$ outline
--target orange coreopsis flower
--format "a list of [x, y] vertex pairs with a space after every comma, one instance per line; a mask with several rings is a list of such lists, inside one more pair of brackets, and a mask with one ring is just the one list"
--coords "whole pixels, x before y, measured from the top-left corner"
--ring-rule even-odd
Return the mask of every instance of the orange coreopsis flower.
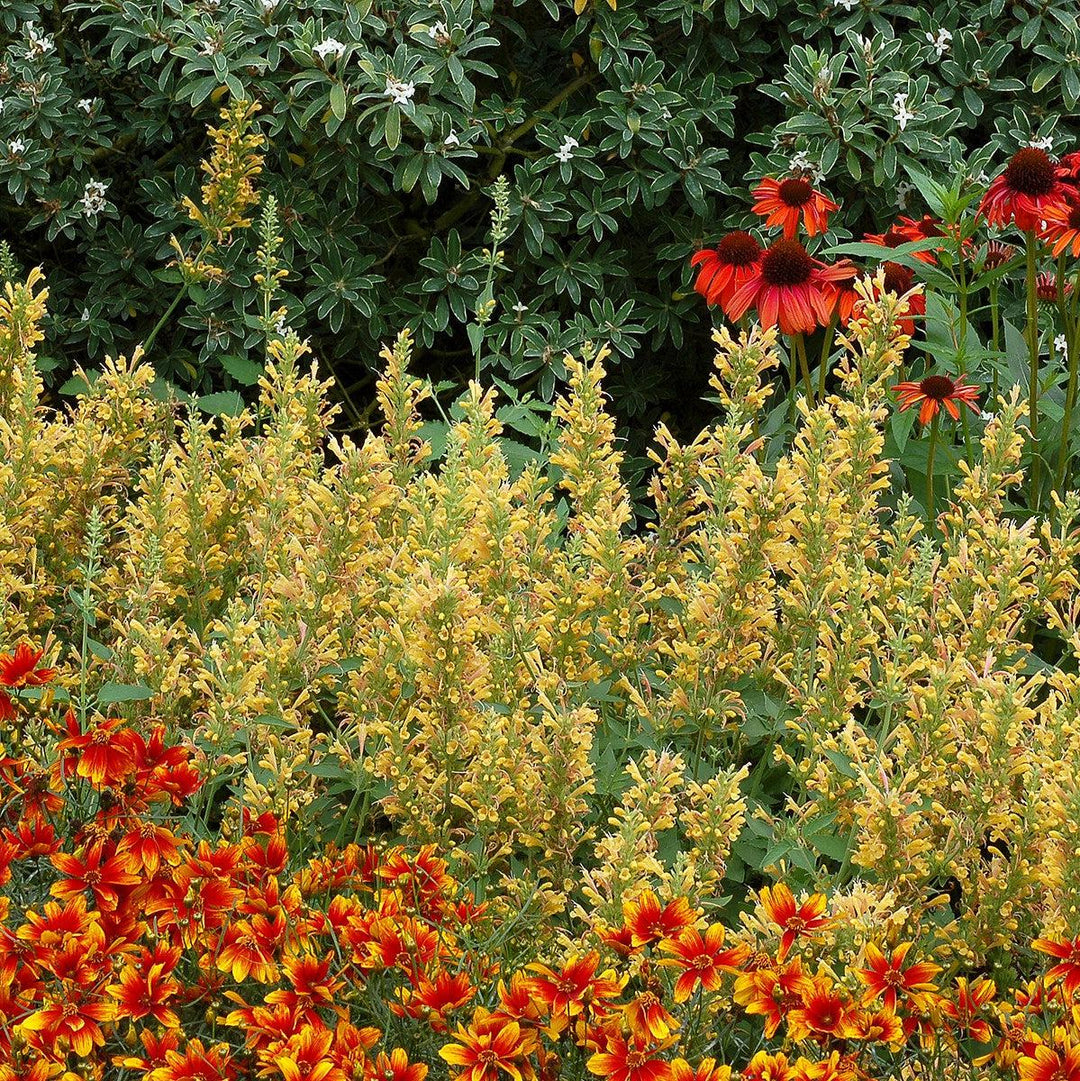
[[782, 226], [784, 238], [789, 240], [796, 237], [801, 219], [809, 236], [825, 231], [829, 215], [839, 209], [838, 205], [822, 193], [817, 191], [809, 181], [800, 177], [781, 179], [763, 178], [752, 193], [754, 199], [753, 212], [766, 218], [766, 226]]
[[995, 998], [996, 986], [993, 980], [984, 977], [969, 985], [968, 978], [958, 976], [955, 1001], [943, 1000], [940, 1005], [943, 1014], [957, 1023], [967, 1037], [983, 1043], [989, 1042], [991, 1038], [991, 1031], [989, 1023], [986, 1019], [978, 1016], [985, 1006]]
[[519, 972], [514, 972], [508, 985], [500, 979], [498, 983], [499, 1006], [494, 1014], [507, 1020], [514, 1020], [535, 1023], [541, 1021], [543, 1016], [543, 1009], [533, 998], [530, 978]]
[[1020, 1056], [1017, 1063], [1017, 1071], [1021, 1081], [1080, 1081], [1080, 1044], [1064, 1046], [1060, 1051], [1045, 1045], [1038, 1045], [1033, 1048], [1033, 1054]]
[[429, 1067], [422, 1063], [410, 1063], [404, 1049], [396, 1048], [388, 1055], [384, 1052], [380, 1052], [376, 1057], [373, 1077], [379, 1081], [424, 1081], [429, 1071]]
[[783, 334], [808, 333], [829, 322], [837, 302], [837, 283], [851, 281], [851, 265], [846, 259], [834, 265], [827, 265], [813, 258], [798, 241], [785, 239], [776, 242], [768, 248], [745, 283], [733, 293], [725, 309], [729, 319], [738, 320], [752, 307], [756, 308], [763, 326], [778, 326]]
[[634, 1036], [642, 1041], [663, 1040], [679, 1027], [674, 1017], [667, 1011], [658, 995], [652, 990], [647, 989], [636, 994], [632, 1001], [625, 1006], [623, 1012], [626, 1025]]
[[483, 1013], [469, 1027], [459, 1026], [454, 1035], [455, 1042], [440, 1049], [439, 1054], [449, 1064], [459, 1068], [458, 1081], [496, 1081], [504, 1073], [513, 1081], [521, 1081], [528, 1073], [526, 1059], [535, 1046], [535, 1037], [530, 1033], [523, 1032], [515, 1021], [491, 1023]]
[[52, 886], [51, 893], [62, 901], [90, 890], [98, 908], [107, 911], [114, 910], [119, 903], [121, 889], [139, 884], [140, 877], [125, 870], [125, 861], [115, 855], [103, 859], [104, 847], [101, 842], [90, 847], [82, 857], [67, 853], [56, 853], [51, 858], [51, 862], [65, 877]]
[[730, 1081], [732, 1074], [732, 1068], [727, 1065], [717, 1065], [714, 1058], [704, 1058], [695, 1070], [685, 1059], [677, 1058], [671, 1061], [672, 1081]]
[[543, 1004], [553, 1016], [573, 1017], [577, 1015], [587, 1006], [598, 999], [608, 999], [616, 997], [621, 991], [624, 981], [620, 982], [610, 970], [596, 977], [600, 957], [598, 951], [591, 951], [582, 957], [573, 957], [557, 972], [540, 963], [529, 964], [526, 969], [541, 974], [530, 979], [530, 990], [536, 1001]]
[[674, 992], [675, 1001], [679, 1003], [686, 1001], [699, 984], [708, 992], [720, 990], [723, 972], [738, 974], [740, 965], [750, 956], [748, 948], [741, 945], [724, 950], [725, 931], [723, 925], [714, 922], [703, 933], [691, 928], [685, 930], [676, 938], [663, 940], [660, 949], [673, 955], [660, 961], [660, 965], [682, 969], [676, 981]]
[[693, 926], [697, 918], [685, 897], [676, 898], [664, 906], [652, 890], [644, 890], [636, 899], [623, 901], [622, 908], [625, 926], [629, 929], [632, 946], [638, 947], [655, 943], [664, 938], [676, 936], [682, 929]]
[[867, 989], [863, 1001], [869, 1003], [883, 996], [883, 1005], [888, 1010], [894, 1010], [900, 997], [910, 1000], [917, 997], [919, 992], [929, 992], [937, 989], [931, 978], [941, 970], [940, 966], [930, 962], [917, 962], [905, 967], [904, 963], [913, 944], [908, 942], [898, 945], [889, 959], [873, 942], [868, 944], [865, 951], [865, 957], [868, 967], [857, 971]]
[[704, 297], [709, 304], [725, 307], [731, 296], [752, 274], [762, 254], [762, 246], [752, 235], [744, 231], [735, 231], [722, 238], [714, 248], [706, 248], [694, 254], [690, 259], [691, 266], [700, 267], [694, 286], [695, 290]]
[[290, 985], [288, 989], [280, 988], [270, 992], [264, 998], [269, 1005], [285, 1005], [307, 1024], [318, 1024], [321, 1020], [318, 1009], [326, 1009], [344, 1017], [348, 1008], [337, 1003], [337, 994], [344, 985], [343, 981], [329, 978], [330, 956], [321, 960], [309, 955], [287, 957], [283, 962], [282, 967]]
[[104, 1046], [105, 1037], [100, 1024], [113, 1020], [116, 1015], [116, 1006], [110, 1002], [97, 1002], [70, 996], [61, 1001], [50, 1001], [18, 1024], [17, 1028], [23, 1032], [31, 1034], [38, 1046], [54, 1046], [60, 1040], [67, 1041], [75, 1054], [81, 1057], [87, 1057], [95, 1046]]
[[741, 974], [736, 981], [733, 998], [749, 1015], [762, 1015], [765, 1020], [765, 1038], [771, 1039], [788, 1013], [802, 1003], [803, 994], [812, 988], [811, 978], [803, 973], [801, 958], [795, 957], [779, 970], [764, 968]]
[[812, 1035], [828, 1035], [841, 1040], [854, 1034], [850, 1016], [850, 1002], [836, 989], [831, 980], [818, 976], [811, 978], [809, 987], [804, 990], [801, 1004], [789, 1012], [787, 1018], [791, 1038], [798, 1042]]
[[69, 711], [67, 718], [68, 736], [57, 744], [60, 750], [75, 758], [75, 772], [77, 776], [87, 779], [94, 785], [114, 784], [128, 776], [134, 770], [132, 734], [121, 719], [114, 718], [106, 719], [99, 722], [86, 733], [82, 733], [74, 713]]
[[789, 888], [782, 882], [773, 887], [763, 887], [759, 895], [760, 905], [765, 916], [782, 931], [778, 961], [782, 962], [797, 938], [811, 935], [828, 927], [831, 921], [825, 914], [827, 901], [823, 894], [813, 894], [805, 901], [798, 905]]
[[50, 681], [55, 673], [56, 669], [37, 667], [45, 651], [36, 651], [26, 644], [19, 644], [13, 654], [0, 653], [0, 723], [12, 720], [15, 716], [14, 704], [5, 689], [16, 689], [28, 686], [40, 686]]
[[280, 1072], [284, 1081], [348, 1081], [345, 1073], [328, 1057], [334, 1034], [326, 1028], [316, 1028], [309, 1025], [304, 1027], [299, 1033], [289, 1038], [285, 1045], [274, 1053], [273, 1060], [274, 1067]]
[[180, 983], [169, 978], [164, 963], [154, 964], [148, 973], [140, 973], [135, 966], [126, 965], [120, 973], [120, 982], [107, 987], [108, 994], [117, 1000], [117, 1016], [135, 1021], [149, 1016], [165, 1027], [174, 1028], [179, 1026], [179, 1017], [167, 1004], [180, 990]]
[[632, 1036], [629, 1040], [620, 1034], [611, 1034], [607, 1037], [605, 1050], [592, 1055], [587, 1062], [589, 1072], [610, 1081], [672, 1081], [672, 1069], [670, 1063], [655, 1056], [672, 1041], [659, 1046], [637, 1041]]
[[181, 861], [180, 846], [187, 844], [186, 840], [179, 840], [172, 831], [154, 822], [145, 821], [126, 835], [117, 846], [116, 855], [122, 862], [125, 869], [135, 874], [144, 873], [148, 876], [153, 876], [162, 864], [175, 865]]
[[425, 1018], [435, 1031], [446, 1031], [445, 1020], [448, 1014], [466, 1005], [474, 997], [476, 992], [466, 971], [453, 974], [441, 969], [433, 980], [423, 975], [419, 977], [415, 988], [405, 993], [405, 1011], [411, 1016]]
[[1052, 980], [1063, 979], [1066, 994], [1072, 996], [1080, 986], [1080, 936], [1077, 936], [1073, 941], [1060, 941], [1041, 937], [1034, 940], [1032, 944], [1035, 949], [1059, 959], [1059, 963], [1053, 966], [1047, 973], [1047, 977]]
[[254, 927], [255, 921], [239, 920], [229, 925], [226, 929], [216, 963], [220, 971], [230, 973], [236, 982], [241, 982], [249, 976], [261, 983], [271, 983], [277, 979], [278, 970], [268, 945]]
[[232, 1062], [228, 1047], [222, 1043], [208, 1048], [198, 1038], [191, 1038], [187, 1042], [183, 1053], [170, 1049], [165, 1051], [166, 1064], [155, 1068], [144, 1081], [219, 1081], [233, 1076]]
[[793, 1065], [783, 1053], [772, 1054], [764, 1051], [759, 1051], [752, 1058], [742, 1074], [743, 1081], [797, 1081], [799, 1074]]
[[916, 404], [920, 404], [919, 423], [925, 426], [934, 418], [943, 406], [954, 420], [959, 420], [958, 402], [966, 405], [974, 412], [979, 412], [976, 400], [980, 387], [965, 382], [965, 376], [961, 375], [954, 379], [945, 375], [930, 375], [917, 382], [902, 382], [891, 389], [899, 395], [900, 401], [899, 408], [902, 413]]
[[1061, 179], [1061, 171], [1044, 150], [1028, 146], [1014, 154], [1005, 170], [991, 183], [980, 204], [979, 211], [991, 225], [1004, 226], [1013, 221], [1020, 230], [1035, 230], [1046, 217], [1050, 208], [1063, 202], [1067, 190]]
[[852, 1013], [852, 1026], [854, 1037], [866, 1043], [878, 1043], [887, 1044], [895, 1050], [901, 1046], [905, 1038], [902, 1023], [893, 1011], [882, 1008], [872, 1012], [868, 1011], [856, 1010]]

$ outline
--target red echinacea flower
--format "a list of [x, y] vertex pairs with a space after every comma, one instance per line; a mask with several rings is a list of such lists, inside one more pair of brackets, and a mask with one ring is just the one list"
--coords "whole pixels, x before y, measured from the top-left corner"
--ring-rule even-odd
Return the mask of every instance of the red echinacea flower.
[[1059, 256], [1068, 249], [1074, 257], [1080, 256], [1080, 195], [1047, 208], [1044, 224], [1040, 235], [1051, 245], [1054, 256]]
[[763, 250], [758, 241], [750, 234], [744, 231], [735, 231], [720, 240], [714, 249], [704, 249], [691, 256], [691, 265], [700, 267], [694, 287], [710, 304], [725, 307], [732, 294], [751, 276], [759, 261]]
[[930, 422], [944, 406], [954, 420], [959, 420], [958, 402], [965, 404], [975, 412], [979, 412], [975, 399], [980, 387], [965, 383], [965, 376], [961, 375], [955, 380], [945, 375], [930, 375], [917, 382], [903, 382], [891, 388], [900, 395], [900, 412], [904, 411], [920, 403], [919, 421], [924, 426]]
[[729, 318], [738, 321], [751, 307], [755, 307], [764, 326], [777, 326], [785, 334], [810, 333], [820, 325], [828, 325], [837, 301], [837, 283], [850, 281], [852, 272], [850, 263], [846, 260], [831, 266], [814, 259], [798, 241], [781, 239], [767, 249], [753, 274], [732, 296], [726, 309]]
[[839, 209], [838, 205], [822, 193], [817, 191], [809, 181], [801, 177], [778, 180], [771, 178], [762, 179], [752, 193], [754, 199], [753, 212], [766, 218], [766, 226], [782, 226], [784, 238], [791, 241], [797, 235], [800, 218], [809, 237], [825, 231], [829, 214]]
[[1013, 221], [1019, 229], [1026, 231], [1037, 229], [1046, 217], [1049, 208], [1063, 202], [1067, 190], [1061, 179], [1061, 170], [1042, 149], [1027, 147], [1014, 154], [1007, 167], [990, 185], [980, 204], [979, 212], [993, 226], [1004, 226]]

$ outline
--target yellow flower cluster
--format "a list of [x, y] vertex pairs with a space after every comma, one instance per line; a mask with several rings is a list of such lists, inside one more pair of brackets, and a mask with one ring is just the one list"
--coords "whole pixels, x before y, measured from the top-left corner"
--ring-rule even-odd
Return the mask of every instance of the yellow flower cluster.
[[[272, 340], [259, 399], [238, 417], [211, 420], [154, 394], [152, 369], [139, 357], [111, 361], [67, 412], [43, 409], [33, 359], [46, 297], [36, 274], [0, 302], [0, 652], [28, 637], [46, 642], [62, 688], [85, 714], [104, 685], [135, 689], [110, 709], [192, 734], [207, 780], [200, 813], [236, 822], [240, 808], [277, 811], [343, 842], [375, 814], [407, 840], [458, 845], [507, 897], [616, 922], [623, 901], [646, 888], [703, 901], [749, 860], [739, 837], [770, 835], [765, 866], [789, 865], [795, 849], [846, 884], [840, 900], [869, 927], [886, 910], [916, 924], [933, 908], [943, 951], [978, 961], [1027, 932], [1080, 933], [1080, 678], [1042, 672], [1028, 644], [1036, 626], [1058, 635], [1066, 655], [1080, 655], [1075, 498], [1059, 504], [1052, 523], [1018, 523], [1004, 513], [1020, 450], [1018, 399], [1005, 399], [940, 521], [942, 540], [929, 538], [905, 501], [887, 503], [886, 393], [907, 342], [895, 327], [902, 302], [870, 294], [849, 330], [839, 393], [803, 413], [791, 451], [765, 467], [753, 423], [767, 393], [759, 379], [778, 361], [772, 332], [720, 337], [715, 383], [725, 418], [686, 446], [661, 429], [650, 487], [657, 515], [649, 531], [630, 533], [631, 503], [602, 389], [604, 350], [565, 360], [571, 383], [554, 410], [558, 438], [549, 465], [513, 474], [502, 452], [494, 394], [471, 387], [437, 470], [421, 437], [425, 386], [407, 372], [412, 343], [405, 333], [386, 352], [377, 396], [385, 423], [361, 443], [333, 435], [326, 389], [295, 336]], [[785, 809], [747, 802], [764, 777], [786, 768], [790, 781]]]

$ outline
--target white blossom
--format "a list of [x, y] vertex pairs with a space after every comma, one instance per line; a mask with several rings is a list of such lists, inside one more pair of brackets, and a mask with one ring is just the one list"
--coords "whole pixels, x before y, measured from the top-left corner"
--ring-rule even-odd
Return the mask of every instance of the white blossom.
[[207, 36], [203, 41], [200, 50], [201, 55], [210, 57], [220, 52], [222, 47], [220, 42], [213, 37]]
[[264, 13], [269, 13], [275, 10], [281, 0], [260, 0]]
[[901, 131], [904, 131], [908, 122], [916, 118], [917, 114], [909, 110], [907, 105], [908, 93], [897, 93], [894, 97], [892, 105], [895, 118]]
[[52, 38], [40, 33], [34, 23], [30, 22], [25, 26], [28, 37], [28, 48], [25, 54], [27, 60], [33, 60], [44, 56], [55, 49]]
[[91, 219], [106, 208], [107, 202], [105, 196], [107, 186], [104, 182], [97, 180], [89, 180], [85, 186], [81, 201], [84, 215]]
[[571, 160], [573, 150], [580, 145], [578, 141], [571, 136], [566, 136], [558, 150], [556, 151], [555, 156], [558, 161], [565, 163]]
[[1051, 135], [1040, 137], [1033, 137], [1029, 139], [1026, 145], [1031, 148], [1039, 149], [1048, 152], [1052, 150], [1054, 139]]
[[285, 338], [287, 334], [288, 328], [285, 314], [281, 314], [274, 325], [274, 333], [280, 338]]
[[951, 50], [952, 34], [948, 29], [942, 28], [935, 32], [929, 31], [925, 31], [925, 37], [932, 47], [936, 50], [938, 60]]
[[8, 147], [10, 156], [14, 157], [22, 154], [25, 149], [27, 144], [20, 137], [16, 137], [8, 142]]
[[412, 82], [402, 82], [391, 76], [387, 76], [386, 88], [383, 95], [391, 98], [392, 102], [399, 105], [404, 105], [413, 97], [416, 87]]
[[906, 181], [900, 181], [897, 186], [896, 195], [899, 210], [906, 210], [908, 207], [908, 199], [912, 191], [915, 190], [914, 185]]
[[323, 40], [313, 48], [313, 52], [316, 53], [324, 63], [329, 55], [338, 60], [345, 53], [346, 46], [341, 42], [331, 37]]
[[434, 40], [441, 43], [449, 39], [449, 34], [447, 26], [445, 22], [440, 20], [434, 23], [428, 30], [429, 37]]
[[88, 115], [92, 114], [94, 103], [94, 99], [88, 98], [82, 98], [77, 103], [77, 107]]
[[996, 415], [992, 412], [982, 411], [979, 414], [981, 420], [988, 423], [994, 420]]
[[807, 151], [803, 150], [795, 153], [789, 160], [789, 171], [808, 173], [812, 176], [814, 183], [820, 182], [824, 176], [819, 164], [811, 159]]
[[460, 138], [452, 128], [443, 141], [444, 148], [447, 148], [460, 146]]
[[845, 11], [850, 12], [859, 5], [860, 0], [833, 0], [833, 7], [843, 8]]
[[1057, 354], [1064, 354], [1067, 350], [1068, 341], [1065, 334], [1059, 334], [1054, 339], [1054, 349]]
[[526, 313], [529, 309], [528, 306], [519, 301], [512, 306], [512, 310], [520, 314]]

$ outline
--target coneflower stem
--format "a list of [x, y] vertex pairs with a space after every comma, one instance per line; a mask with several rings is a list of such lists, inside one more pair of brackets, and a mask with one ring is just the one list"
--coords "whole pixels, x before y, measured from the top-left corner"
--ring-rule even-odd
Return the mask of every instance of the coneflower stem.
[[996, 403], [998, 395], [998, 366], [1000, 359], [998, 355], [1000, 351], [1000, 326], [998, 300], [998, 286], [996, 280], [990, 287], [990, 302], [992, 329], [992, 348], [995, 355], [994, 358], [991, 403]]
[[1064, 325], [1068, 363], [1068, 380], [1063, 419], [1056, 488], [1060, 494], [1064, 491], [1071, 435], [1072, 417], [1077, 391], [1078, 365], [1080, 361], [1080, 321], [1076, 317], [1077, 294], [1080, 290], [1080, 271], [1078, 271], [1073, 289], [1073, 296], [1070, 303], [1066, 303], [1063, 281], [1059, 279], [1059, 298]]
[[794, 336], [798, 357], [808, 401], [811, 407], [815, 404], [814, 390], [809, 370], [805, 336], [801, 332]]
[[1029, 426], [1032, 449], [1031, 476], [1031, 487], [1033, 506], [1037, 508], [1040, 502], [1040, 489], [1041, 471], [1038, 445], [1039, 397], [1038, 343], [1039, 339], [1038, 324], [1036, 262], [1036, 239], [1033, 230], [1028, 230], [1025, 234], [1026, 247], [1027, 325], [1030, 367], [1029, 390]]
[[826, 329], [823, 341], [819, 371], [818, 392], [818, 399], [824, 401], [830, 356], [835, 338], [835, 333], [840, 313], [834, 312]]
[[935, 412], [931, 424], [928, 451], [926, 481], [926, 505], [928, 521], [932, 529], [935, 522], [934, 505], [934, 468], [939, 422], [939, 413]]

